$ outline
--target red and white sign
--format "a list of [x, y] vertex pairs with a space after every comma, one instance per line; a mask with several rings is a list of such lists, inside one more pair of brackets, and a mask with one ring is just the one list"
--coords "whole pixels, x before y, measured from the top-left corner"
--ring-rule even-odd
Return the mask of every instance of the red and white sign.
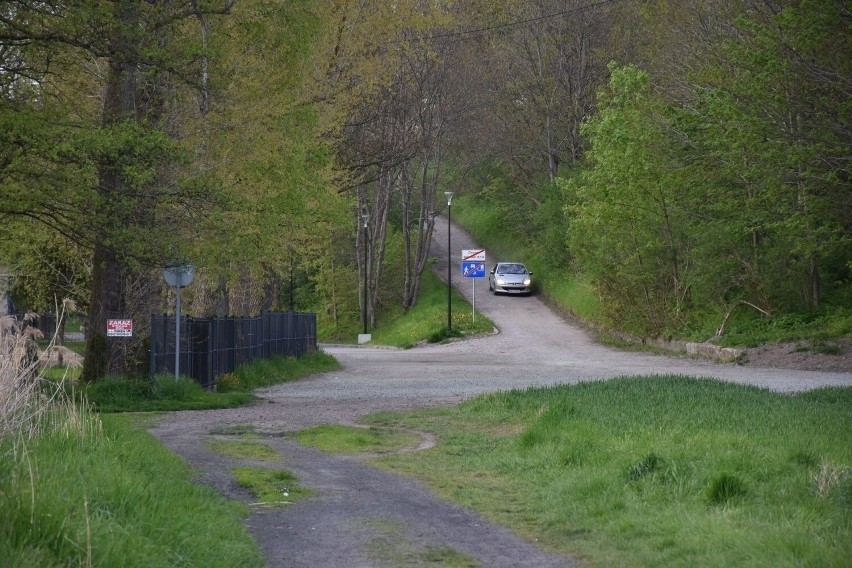
[[484, 262], [486, 259], [485, 249], [462, 249], [462, 261], [477, 261]]
[[133, 320], [127, 320], [111, 319], [107, 321], [107, 337], [131, 337], [133, 330]]

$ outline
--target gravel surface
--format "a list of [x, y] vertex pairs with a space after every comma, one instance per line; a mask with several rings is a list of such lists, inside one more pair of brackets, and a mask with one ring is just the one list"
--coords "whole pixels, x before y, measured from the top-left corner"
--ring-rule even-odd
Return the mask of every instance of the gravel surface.
[[[493, 296], [487, 290], [486, 279], [472, 281], [453, 274], [453, 284], [500, 329], [493, 334], [440, 345], [425, 345], [410, 350], [330, 345], [322, 347], [340, 361], [342, 369], [257, 391], [262, 400], [252, 406], [229, 410], [170, 413], [151, 431], [198, 470], [200, 482], [211, 484], [229, 498], [252, 500], [234, 481], [230, 469], [243, 462], [208, 452], [205, 443], [224, 437], [213, 432], [229, 425], [250, 424], [271, 435], [264, 440], [282, 455], [281, 465], [300, 477], [302, 485], [315, 489], [315, 496], [283, 509], [254, 508], [247, 524], [267, 556], [269, 567], [371, 567], [399, 565], [374, 552], [377, 541], [399, 552], [445, 547], [470, 556], [485, 567], [536, 567], [580, 565], [575, 559], [556, 556], [524, 541], [506, 529], [487, 522], [472, 512], [439, 499], [416, 481], [375, 470], [353, 458], [327, 455], [295, 444], [290, 433], [304, 427], [327, 423], [354, 424], [360, 416], [380, 410], [399, 410], [451, 404], [485, 392], [541, 385], [566, 384], [624, 376], [678, 374], [719, 379], [784, 392], [796, 392], [828, 386], [852, 386], [852, 373], [754, 367], [615, 350], [597, 344], [588, 333], [556, 316], [537, 297]], [[446, 221], [439, 219], [432, 253], [438, 260], [436, 273], [446, 275]], [[476, 248], [470, 236], [453, 227], [453, 264], [457, 267], [461, 249]]]

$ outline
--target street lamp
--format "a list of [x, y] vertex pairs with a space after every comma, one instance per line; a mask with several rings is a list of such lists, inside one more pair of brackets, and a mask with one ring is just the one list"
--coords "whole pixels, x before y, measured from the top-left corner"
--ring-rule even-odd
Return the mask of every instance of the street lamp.
[[367, 307], [368, 291], [367, 293], [368, 281], [368, 257], [367, 234], [369, 219], [369, 214], [364, 212], [361, 216], [363, 223], [363, 248], [364, 272], [363, 295], [362, 310], [363, 334], [366, 335], [368, 326], [367, 321], [368, 314]]
[[451, 257], [451, 204], [454, 193], [447, 191], [445, 195], [447, 199], [448, 211], [448, 257], [447, 280], [447, 300], [448, 298], [447, 309], [448, 335], [452, 329], [451, 302], [451, 267], [452, 269]]

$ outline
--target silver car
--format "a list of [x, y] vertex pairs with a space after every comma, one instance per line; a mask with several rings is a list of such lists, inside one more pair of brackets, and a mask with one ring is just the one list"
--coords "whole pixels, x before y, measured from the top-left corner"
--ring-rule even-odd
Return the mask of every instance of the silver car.
[[528, 271], [524, 264], [513, 262], [502, 262], [495, 265], [489, 273], [489, 288], [495, 295], [499, 293], [514, 294], [526, 294], [528, 295], [532, 293], [532, 272]]

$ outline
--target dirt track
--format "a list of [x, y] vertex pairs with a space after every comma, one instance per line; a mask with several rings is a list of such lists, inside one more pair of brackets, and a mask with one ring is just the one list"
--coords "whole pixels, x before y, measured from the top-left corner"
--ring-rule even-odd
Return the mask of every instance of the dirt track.
[[[487, 391], [605, 379], [626, 375], [677, 374], [716, 378], [789, 393], [827, 386], [852, 386], [852, 374], [757, 368], [618, 351], [598, 345], [586, 332], [560, 319], [535, 297], [494, 297], [488, 293], [485, 279], [476, 282], [475, 307], [494, 321], [500, 333], [469, 340], [405, 350], [342, 346], [324, 346], [342, 365], [341, 370], [258, 391], [264, 400], [250, 407], [230, 410], [171, 413], [151, 431], [198, 470], [200, 481], [211, 484], [228, 497], [252, 501], [235, 483], [229, 471], [241, 462], [206, 451], [205, 446], [217, 428], [238, 424], [252, 424], [260, 431], [272, 434], [266, 441], [282, 455], [281, 467], [292, 470], [306, 486], [316, 489], [316, 496], [284, 509], [256, 509], [247, 523], [267, 556], [269, 567], [366, 567], [395, 565], [374, 551], [377, 542], [398, 552], [446, 547], [474, 558], [484, 567], [575, 566], [573, 559], [557, 557], [542, 551], [503, 528], [487, 523], [474, 513], [438, 499], [415, 481], [374, 470], [351, 458], [324, 455], [294, 443], [288, 434], [303, 427], [326, 423], [353, 424], [361, 415], [380, 410], [392, 410], [450, 404]], [[433, 247], [438, 273], [446, 275], [446, 222], [439, 220]], [[453, 264], [457, 266], [461, 250], [476, 247], [467, 234], [453, 228]], [[454, 284], [470, 299], [472, 283], [454, 273]]]

